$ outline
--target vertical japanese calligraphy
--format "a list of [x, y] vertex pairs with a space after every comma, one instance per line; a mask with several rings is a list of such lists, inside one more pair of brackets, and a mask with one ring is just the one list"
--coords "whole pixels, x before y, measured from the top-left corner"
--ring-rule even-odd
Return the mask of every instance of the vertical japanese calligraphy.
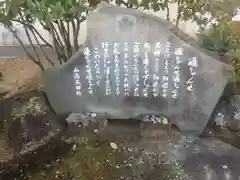
[[116, 95], [118, 95], [119, 97], [120, 93], [120, 68], [119, 70], [120, 66], [119, 55], [120, 54], [119, 49], [119, 43], [117, 42], [115, 42], [113, 46], [114, 61], [115, 67], [114, 74], [115, 72], [116, 88]]
[[105, 84], [105, 95], [109, 96], [110, 94], [111, 96], [111, 89], [109, 75], [110, 77], [110, 69], [111, 63], [109, 59], [107, 58], [109, 58], [109, 54], [108, 50], [109, 46], [108, 42], [104, 42], [103, 44], [102, 42], [102, 47], [104, 51], [104, 68]]
[[[181, 84], [185, 84], [186, 90], [190, 92], [194, 90], [194, 81], [197, 74], [196, 71], [199, 65], [196, 57], [192, 57], [188, 58], [187, 64], [182, 64], [184, 53], [183, 48], [179, 47], [171, 48], [170, 42], [166, 41], [165, 43], [157, 42], [153, 44], [145, 41], [142, 45], [138, 42], [123, 42], [123, 44], [116, 42], [111, 43], [107, 42], [101, 43], [100, 47], [93, 47], [91, 52], [87, 46], [84, 50], [84, 53], [86, 61], [86, 72], [87, 86], [89, 95], [93, 95], [95, 86], [99, 87], [103, 85], [104, 89], [104, 94], [107, 96], [111, 96], [115, 94], [117, 96], [123, 95], [128, 96], [132, 95], [137, 96], [149, 97], [150, 93], [152, 97], [157, 97], [161, 96], [165, 98], [169, 96], [169, 98], [178, 99], [181, 92]], [[76, 94], [81, 97], [82, 95], [83, 84], [80, 83], [80, 75], [79, 70], [75, 68], [73, 72], [74, 79], [76, 86]], [[183, 83], [181, 77], [181, 68], [186, 65], [189, 69], [189, 75]], [[171, 52], [173, 49], [174, 56], [171, 56]], [[101, 71], [101, 67], [103, 67], [103, 74]], [[121, 77], [123, 82], [121, 88]], [[121, 63], [120, 59], [121, 57], [123, 61]], [[123, 92], [120, 91], [122, 87]]]
[[124, 94], [125, 96], [129, 96], [130, 94], [129, 80], [129, 76], [128, 65], [129, 67], [128, 58], [128, 53], [129, 49], [128, 44], [126, 41], [124, 44]]
[[156, 97], [159, 95], [159, 91], [158, 89], [160, 77], [159, 76], [159, 63], [161, 51], [160, 50], [161, 46], [160, 42], [157, 42], [155, 45], [154, 58], [155, 56], [155, 63], [153, 77], [153, 88], [152, 86], [153, 90], [152, 88], [153, 94], [153, 96]]
[[84, 53], [86, 61], [86, 70], [87, 74], [86, 78], [88, 81], [88, 91], [89, 95], [93, 95], [93, 84], [92, 80], [93, 82], [92, 69], [91, 54], [89, 49], [87, 46], [84, 50]]
[[148, 93], [150, 85], [149, 84], [149, 69], [148, 71], [149, 65], [149, 59], [148, 54], [150, 51], [150, 44], [146, 42], [144, 45], [145, 52], [144, 53], [144, 58], [143, 63], [144, 69], [143, 82], [144, 86], [143, 91], [143, 96], [148, 97]]
[[100, 86], [100, 78], [101, 80], [100, 74], [101, 76], [100, 69], [100, 57], [98, 48], [95, 47], [94, 50], [94, 66], [96, 73], [96, 82], [97, 86]]
[[175, 65], [173, 69], [173, 83], [172, 98], [177, 99], [179, 96], [179, 92], [180, 94], [179, 90], [180, 86], [179, 87], [180, 79], [180, 63], [182, 62], [181, 57], [182, 55], [183, 57], [183, 49], [181, 48], [175, 48], [175, 53], [174, 51], [176, 59]]
[[81, 86], [79, 71], [80, 73], [79, 69], [75, 67], [73, 70], [73, 75], [75, 82], [76, 90], [76, 94], [77, 96], [81, 96], [82, 94], [81, 90], [82, 88], [82, 84]]
[[164, 57], [164, 74], [162, 78], [162, 96], [165, 98], [168, 94], [168, 85], [169, 77], [168, 79], [169, 70], [169, 66], [170, 50], [170, 43], [168, 42], [166, 42], [166, 47]]
[[140, 43], [138, 42], [134, 42], [133, 47], [133, 72], [134, 70], [133, 75], [133, 77], [134, 87], [135, 85], [134, 89], [133, 96], [139, 96], [139, 79], [140, 81], [139, 72], [139, 54], [140, 50], [139, 47]]
[[196, 70], [198, 66], [198, 62], [196, 57], [191, 57], [188, 62], [189, 70], [190, 74], [190, 78], [188, 80], [186, 84], [187, 84], [187, 91], [191, 92], [192, 90], [193, 92], [194, 86], [194, 81], [196, 74], [197, 76]]

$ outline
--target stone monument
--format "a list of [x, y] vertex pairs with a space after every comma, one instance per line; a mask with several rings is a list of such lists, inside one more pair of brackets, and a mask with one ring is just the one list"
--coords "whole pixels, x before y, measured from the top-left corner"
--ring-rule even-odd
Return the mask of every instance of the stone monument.
[[67, 113], [88, 112], [105, 113], [110, 118], [124, 119], [138, 116], [142, 114], [146, 114], [163, 115], [169, 118], [181, 131], [199, 134], [203, 131], [228, 81], [231, 70], [229, 66], [203, 53], [178, 37], [169, 30], [173, 27], [169, 22], [156, 17], [136, 10], [124, 8], [105, 3], [101, 3], [98, 8], [87, 17], [87, 39], [81, 49], [66, 63], [61, 66], [44, 72], [45, 90], [51, 104], [57, 113]]

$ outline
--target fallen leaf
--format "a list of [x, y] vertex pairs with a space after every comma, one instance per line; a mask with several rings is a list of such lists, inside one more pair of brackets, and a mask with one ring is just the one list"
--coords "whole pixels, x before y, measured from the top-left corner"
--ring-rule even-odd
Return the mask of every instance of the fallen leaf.
[[117, 143], [111, 142], [110, 145], [112, 149], [118, 149], [117, 145], [115, 144]]
[[168, 123], [168, 119], [167, 118], [163, 118], [162, 120], [162, 124], [167, 125]]

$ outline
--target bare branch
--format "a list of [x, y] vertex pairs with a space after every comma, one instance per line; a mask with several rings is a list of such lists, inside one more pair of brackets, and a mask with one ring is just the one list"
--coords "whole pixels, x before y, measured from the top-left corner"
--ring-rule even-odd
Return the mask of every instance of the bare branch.
[[43, 70], [44, 70], [44, 68], [40, 62], [36, 61], [36, 60], [27, 50], [22, 41], [14, 30], [10, 27], [8, 27], [8, 29], [14, 36], [18, 41], [19, 42], [21, 46], [24, 50], [28, 57], [36, 64]]
[[60, 63], [66, 62], [67, 60], [66, 54], [64, 54], [64, 48], [60, 38], [53, 24], [51, 24], [50, 27], [50, 31], [53, 37], [54, 49], [56, 53], [58, 58], [59, 58]]
[[181, 17], [182, 9], [181, 4], [182, 0], [178, 0], [178, 9], [177, 14], [176, 25], [175, 23], [176, 27], [179, 27], [179, 25]]
[[[71, 46], [70, 37], [69, 39], [70, 32], [66, 30], [64, 23], [62, 20], [59, 20], [59, 22], [58, 26], [62, 36], [65, 43], [66, 53], [68, 56], [68, 58], [70, 58], [72, 54], [71, 49], [72, 49]], [[67, 28], [69, 28], [69, 24], [67, 21]]]
[[29, 24], [19, 20], [15, 19], [11, 20], [14, 22], [17, 22], [23, 25], [23, 26], [27, 26], [28, 28], [32, 28], [42, 41], [48, 46], [52, 48], [54, 47], [43, 38], [43, 37], [33, 25]]
[[57, 43], [58, 41], [59, 46], [63, 52], [64, 50], [64, 46], [60, 37], [61, 37], [57, 31], [54, 25], [55, 24], [51, 24], [50, 26], [52, 30], [52, 35], [54, 35], [54, 39], [56, 39]]
[[[23, 26], [26, 34], [30, 43], [32, 48], [36, 55], [36, 57], [39, 63], [41, 63], [41, 60], [37, 52], [35, 45], [34, 45], [31, 37], [28, 31], [28, 28], [25, 26]], [[22, 21], [24, 21], [21, 11], [19, 14]]]
[[67, 21], [67, 31], [69, 42], [70, 44], [70, 23], [71, 22]]
[[52, 29], [51, 27], [50, 30], [50, 31], [52, 35], [53, 39], [54, 50], [61, 65], [64, 61], [63, 62], [60, 54], [61, 52], [61, 48], [58, 47], [61, 45], [59, 45], [55, 36], [55, 34], [53, 30]]
[[77, 52], [79, 48], [78, 39], [79, 34], [80, 30], [80, 24], [85, 20], [87, 19], [84, 17], [80, 20], [78, 18], [76, 21], [77, 25], [76, 32], [76, 44]]
[[68, 58], [69, 59], [72, 55], [72, 51], [70, 37], [70, 28], [69, 23], [70, 22], [66, 21], [67, 25], [67, 31], [62, 20], [60, 20], [60, 22], [63, 32], [64, 30], [66, 44], [65, 45], [67, 50]]
[[68, 47], [70, 51], [69, 52], [69, 57], [67, 58], [71, 58], [72, 54], [73, 55], [71, 42], [70, 31], [70, 23], [71, 22], [67, 21], [67, 32], [66, 32], [68, 36], [67, 35], [68, 39], [68, 44], [69, 42]]
[[64, 44], [62, 45], [63, 49], [63, 51], [65, 52], [65, 56], [67, 57], [68, 60], [68, 56], [69, 54], [67, 45], [68, 45], [66, 37], [65, 28], [63, 23], [63, 28], [59, 21], [56, 22], [56, 23], [61, 35], [61, 36], [56, 32], [56, 33], [60, 40], [60, 36], [61, 38], [62, 37]]
[[[78, 36], [80, 27], [80, 24], [77, 24], [77, 27], [76, 26], [76, 25], [74, 20], [71, 21], [71, 22], [73, 30], [73, 38], [74, 44], [75, 52], [77, 52], [79, 48], [78, 40]], [[77, 23], [80, 21], [78, 20], [77, 20]]]
[[127, 7], [129, 7], [129, 4], [124, 1], [125, 0], [120, 0], [120, 3]]
[[168, 20], [169, 22], [170, 18], [170, 11], [169, 7], [168, 0], [166, 2], [167, 15], [166, 20]]
[[77, 37], [76, 36], [76, 27], [75, 22], [72, 18], [71, 22], [73, 34], [73, 38], [75, 50], [76, 52], [75, 42]]
[[76, 21], [76, 26], [74, 20], [73, 22], [76, 28], [76, 33], [74, 39], [74, 44], [76, 52], [79, 50], [80, 46], [78, 42], [78, 38], [80, 30], [80, 24], [87, 19], [86, 18], [84, 15], [83, 17], [80, 18], [82, 19], [77, 18]]
[[41, 21], [39, 21], [43, 28], [48, 31], [50, 32], [50, 28]]
[[52, 63], [54, 62], [50, 60], [48, 56], [47, 56], [40, 43], [35, 33], [32, 29], [30, 29], [33, 35], [41, 50], [44, 56], [49, 63], [53, 66], [56, 64], [54, 63]]

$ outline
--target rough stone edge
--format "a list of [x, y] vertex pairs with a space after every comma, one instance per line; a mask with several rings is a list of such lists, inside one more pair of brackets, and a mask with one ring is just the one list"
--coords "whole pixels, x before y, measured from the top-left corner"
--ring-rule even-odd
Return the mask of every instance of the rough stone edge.
[[45, 151], [45, 153], [50, 152], [55, 149], [58, 145], [59, 144], [55, 142], [59, 141], [60, 143], [64, 130], [64, 128], [61, 128], [61, 129], [53, 134], [48, 136], [44, 139], [42, 141], [38, 141], [29, 151], [22, 151], [18, 154], [15, 155], [11, 158], [5, 161], [0, 162], [0, 178], [6, 176], [13, 174], [21, 168], [26, 167], [28, 168], [28, 163], [32, 164], [34, 162], [27, 162], [33, 157], [35, 157], [35, 161], [38, 156], [38, 155], [42, 153], [42, 151]]
[[[163, 24], [165, 29], [171, 31], [171, 33], [179, 38], [179, 41], [190, 47], [195, 51], [198, 52], [201, 56], [204, 55], [208, 57], [210, 59], [214, 61], [218, 61], [227, 71], [232, 71], [232, 67], [228, 64], [225, 62], [220, 60], [220, 55], [218, 55], [218, 53], [205, 49], [200, 46], [195, 39], [188, 35], [180, 29], [175, 26], [171, 22], [151, 14], [148, 14], [144, 12], [135, 9], [131, 9], [117, 6], [106, 2], [101, 2], [91, 13], [87, 15], [86, 22], [88, 19], [88, 17], [94, 16], [94, 15], [102, 10], [102, 9], [107, 8], [111, 8], [111, 12], [114, 9], [122, 9], [123, 13], [129, 13], [133, 15], [145, 16], [157, 22], [159, 22], [159, 24]], [[80, 47], [80, 49], [65, 63], [61, 65], [54, 68], [60, 70], [72, 63], [75, 59], [80, 57], [83, 53], [83, 47]], [[44, 70], [42, 74], [44, 80], [45, 78], [47, 73], [51, 71], [52, 67], [51, 69]], [[86, 42], [86, 39], [83, 44], [83, 46]], [[87, 36], [89, 34], [86, 34], [86, 38]]]

